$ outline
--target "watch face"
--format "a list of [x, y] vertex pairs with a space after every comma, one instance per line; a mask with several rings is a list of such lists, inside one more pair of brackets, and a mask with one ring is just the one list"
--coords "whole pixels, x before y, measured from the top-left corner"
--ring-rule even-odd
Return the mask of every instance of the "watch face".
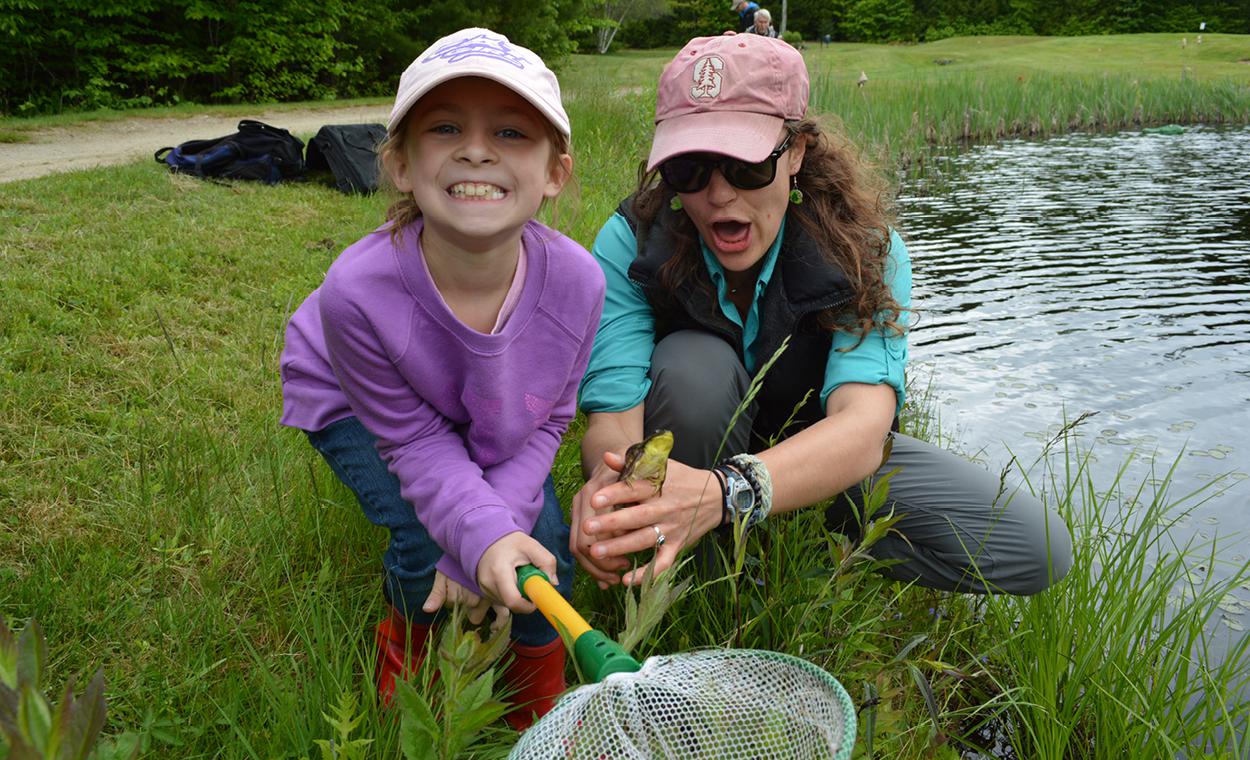
[[731, 491], [730, 498], [734, 506], [736, 512], [740, 513], [749, 510], [753, 507], [754, 499], [754, 494], [749, 484], [745, 480], [735, 477], [731, 479], [730, 487]]

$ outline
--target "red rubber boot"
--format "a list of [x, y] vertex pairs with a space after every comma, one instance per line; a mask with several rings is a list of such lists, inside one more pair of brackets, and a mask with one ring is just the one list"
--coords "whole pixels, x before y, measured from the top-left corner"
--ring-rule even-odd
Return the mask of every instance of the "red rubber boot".
[[395, 608], [391, 606], [389, 616], [376, 625], [375, 638], [378, 650], [378, 657], [375, 669], [375, 682], [383, 705], [389, 707], [392, 701], [396, 678], [408, 678], [419, 670], [426, 654], [426, 646], [432, 626], [426, 624], [412, 624]]
[[566, 689], [565, 672], [565, 648], [561, 639], [557, 638], [547, 645], [529, 646], [514, 642], [509, 646], [513, 658], [504, 671], [503, 681], [514, 692], [508, 700], [515, 706], [505, 717], [508, 723], [519, 732], [525, 730], [554, 707], [556, 698]]

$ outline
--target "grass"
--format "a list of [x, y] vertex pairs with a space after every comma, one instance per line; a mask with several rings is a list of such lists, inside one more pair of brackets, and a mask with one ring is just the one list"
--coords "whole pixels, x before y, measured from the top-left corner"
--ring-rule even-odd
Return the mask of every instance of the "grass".
[[[168, 175], [148, 162], [0, 185], [0, 491], [0, 613], [14, 628], [38, 618], [50, 643], [51, 682], [103, 666], [108, 682], [110, 733], [136, 736], [150, 757], [316, 757], [325, 742], [368, 741], [366, 756], [406, 757], [403, 726], [414, 710], [382, 717], [371, 700], [369, 628], [381, 611], [377, 562], [385, 541], [298, 433], [280, 428], [277, 362], [286, 318], [342, 248], [379, 223], [387, 199], [346, 197], [316, 185], [217, 185]], [[829, 668], [861, 704], [858, 757], [956, 757], [956, 742], [986, 720], [1008, 733], [1021, 757], [1246, 756], [1237, 732], [1250, 708], [1227, 697], [1246, 684], [1244, 643], [1220, 667], [1203, 666], [1204, 624], [1247, 575], [1242, 567], [1223, 582], [1200, 580], [1179, 600], [1176, 589], [1212, 551], [1210, 546], [1172, 547], [1167, 526], [1191, 501], [1120, 484], [1089, 483], [1082, 451], [1073, 447], [1030, 471], [1031, 485], [1073, 522], [1077, 535], [1076, 568], [1064, 584], [1038, 597], [970, 599], [905, 587], [882, 579], [852, 545], [824, 532], [817, 510], [780, 519], [750, 538], [743, 571], [763, 585], [713, 580], [679, 599], [639, 649], [642, 655], [732, 644], [801, 654]], [[808, 47], [820, 109], [836, 112], [873, 154], [899, 161], [914, 111], [927, 149], [930, 123], [939, 150], [960, 144], [967, 98], [983, 92], [984, 124], [1055, 123], [1059, 130], [1136, 92], [1152, 92], [1151, 120], [1182, 121], [1215, 112], [1225, 121], [1250, 122], [1244, 38], [1212, 35], [1182, 51], [1169, 34], [1127, 38], [951, 40], [915, 47]], [[580, 189], [557, 208], [560, 226], [585, 245], [631, 184], [649, 137], [653, 80], [671, 51], [578, 58], [562, 76], [574, 127]], [[575, 601], [597, 627], [614, 634], [627, 629], [622, 593], [581, 584]], [[558, 490], [566, 504], [579, 485], [573, 430], [556, 464]], [[505, 754], [513, 736], [487, 726], [469, 750], [480, 758]], [[1018, 76], [1047, 82], [1010, 101]], [[909, 409], [912, 430], [932, 424], [922, 404]], [[853, 86], [861, 68], [871, 77], [863, 91]], [[968, 140], [994, 139], [986, 130], [973, 130]]]
[[[957, 38], [913, 46], [840, 44], [824, 46], [809, 43], [804, 52], [812, 81], [811, 112], [831, 116], [880, 164], [916, 174], [925, 174], [934, 152], [942, 153], [963, 145], [1014, 136], [1039, 137], [1065, 132], [1130, 129], [1167, 123], [1248, 123], [1250, 114], [1250, 38], [1236, 35], [1206, 35], [1203, 44], [1181, 48], [1179, 35], [1155, 34], [1068, 38], [991, 37]], [[649, 51], [580, 58], [565, 87], [577, 93], [611, 91], [639, 101], [634, 123], [650, 124], [655, 95], [638, 83], [654, 81], [672, 51]], [[870, 79], [861, 89], [856, 83], [862, 70]]]

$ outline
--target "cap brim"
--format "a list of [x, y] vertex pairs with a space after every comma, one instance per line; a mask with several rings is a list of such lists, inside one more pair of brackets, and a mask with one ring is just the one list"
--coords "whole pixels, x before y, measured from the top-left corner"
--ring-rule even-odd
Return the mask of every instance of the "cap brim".
[[692, 113], [673, 117], [657, 123], [647, 167], [648, 172], [669, 158], [683, 153], [698, 152], [711, 152], [750, 162], [762, 161], [775, 149], [780, 139], [784, 121], [780, 117], [750, 112], [716, 111]]
[[478, 77], [497, 82], [520, 95], [533, 106], [565, 136], [571, 135], [570, 125], [566, 114], [554, 112], [538, 95], [516, 81], [500, 76], [496, 71], [479, 69], [469, 66], [448, 68], [410, 92], [394, 105], [387, 126], [388, 134], [393, 134], [403, 119], [420, 98], [439, 85], [453, 79], [465, 77]]

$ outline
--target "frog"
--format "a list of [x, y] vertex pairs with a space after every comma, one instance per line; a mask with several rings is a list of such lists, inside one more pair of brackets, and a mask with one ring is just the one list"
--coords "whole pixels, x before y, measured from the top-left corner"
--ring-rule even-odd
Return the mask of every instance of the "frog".
[[632, 445], [626, 450], [624, 464], [619, 477], [620, 482], [631, 484], [637, 480], [644, 480], [652, 485], [657, 496], [662, 495], [662, 486], [665, 480], [668, 458], [673, 446], [673, 432], [662, 429], [656, 431], [639, 442]]

